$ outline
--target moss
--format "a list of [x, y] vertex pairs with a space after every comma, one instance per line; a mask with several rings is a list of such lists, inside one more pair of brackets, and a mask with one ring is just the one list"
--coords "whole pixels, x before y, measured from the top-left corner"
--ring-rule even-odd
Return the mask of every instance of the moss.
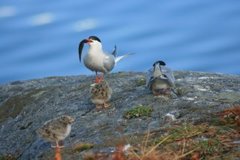
[[4, 121], [10, 117], [15, 118], [24, 108], [26, 106], [30, 103], [31, 103], [42, 94], [44, 93], [43, 90], [39, 89], [36, 89], [29, 93], [24, 95], [17, 95], [10, 98], [4, 103], [0, 106], [0, 123]]
[[142, 86], [146, 84], [146, 79], [144, 78], [140, 78], [135, 81], [137, 87], [138, 86]]
[[221, 93], [217, 95], [216, 95], [214, 99], [221, 102], [226, 103], [230, 103], [237, 102], [239, 100], [240, 94], [237, 92], [223, 92]]
[[87, 150], [88, 150], [94, 147], [94, 145], [90, 143], [78, 143], [80, 144], [76, 144], [73, 148], [73, 152], [81, 152]]
[[18, 159], [13, 156], [9, 154], [5, 155], [0, 155], [0, 160], [15, 160]]
[[201, 141], [196, 145], [201, 147], [200, 148], [200, 149], [203, 154], [214, 154], [223, 152], [224, 150], [223, 146], [220, 141], [216, 138], [212, 138], [207, 140]]
[[140, 117], [147, 116], [147, 117], [151, 116], [152, 111], [153, 111], [152, 107], [148, 106], [139, 105], [137, 106], [136, 106], [129, 110], [124, 113], [123, 117], [127, 119], [135, 118]]

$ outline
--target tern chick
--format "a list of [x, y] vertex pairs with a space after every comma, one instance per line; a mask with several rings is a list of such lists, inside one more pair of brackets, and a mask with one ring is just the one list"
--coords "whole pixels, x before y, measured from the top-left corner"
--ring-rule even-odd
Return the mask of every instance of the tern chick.
[[61, 148], [64, 146], [59, 146], [59, 141], [61, 141], [65, 139], [70, 133], [71, 129], [71, 126], [75, 119], [70, 116], [63, 115], [65, 116], [58, 117], [54, 119], [50, 120], [46, 122], [45, 122], [43, 126], [37, 130], [37, 132], [39, 136], [47, 141], [51, 142], [55, 142], [56, 144], [56, 146], [52, 146], [52, 147]]
[[[82, 52], [84, 45], [86, 42], [89, 46], [89, 48], [86, 55], [83, 57], [84, 64], [87, 68], [96, 73], [96, 78], [95, 82], [98, 83], [102, 80], [104, 79], [103, 76], [105, 74], [111, 71], [114, 67], [116, 63], [122, 59], [131, 54], [126, 54], [122, 56], [116, 56], [117, 49], [116, 46], [111, 54], [108, 54], [103, 51], [101, 40], [96, 36], [91, 36], [87, 39], [85, 39], [80, 42], [78, 50], [79, 54], [79, 59], [81, 63]], [[104, 73], [99, 77], [98, 76], [98, 72]]]
[[157, 61], [153, 64], [153, 68], [148, 71], [147, 75], [147, 79], [146, 83], [147, 87], [151, 90], [154, 96], [165, 95], [169, 95], [171, 94], [171, 90], [174, 86], [174, 83], [175, 79], [172, 72], [169, 68], [165, 67], [166, 66], [165, 62], [161, 61]]
[[112, 90], [109, 85], [107, 81], [103, 80], [101, 82], [93, 84], [92, 88], [91, 89], [91, 99], [92, 103], [94, 103], [95, 104], [97, 109], [106, 108], [108, 108], [110, 106], [109, 102], [110, 98], [111, 100]]

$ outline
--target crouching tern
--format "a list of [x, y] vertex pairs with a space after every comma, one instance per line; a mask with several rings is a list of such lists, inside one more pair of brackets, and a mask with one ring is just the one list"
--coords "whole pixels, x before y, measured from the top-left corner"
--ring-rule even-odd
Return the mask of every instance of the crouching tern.
[[[84, 64], [87, 68], [96, 73], [96, 77], [95, 82], [98, 83], [104, 79], [104, 74], [105, 74], [111, 71], [114, 67], [116, 63], [122, 59], [131, 54], [126, 54], [122, 56], [118, 56], [117, 58], [116, 53], [117, 48], [115, 45], [113, 52], [110, 54], [105, 53], [102, 48], [102, 44], [100, 39], [96, 36], [91, 36], [87, 39], [85, 39], [80, 42], [78, 50], [79, 52], [79, 59], [81, 63], [82, 52], [84, 45], [86, 42], [89, 46], [89, 48], [86, 55], [83, 57]], [[104, 73], [100, 76], [98, 76], [98, 72]]]
[[150, 69], [147, 73], [147, 78], [146, 76], [147, 81], [146, 82], [146, 86], [152, 91], [153, 95], [157, 96], [160, 95], [169, 95], [171, 92], [171, 90], [174, 86], [175, 79], [171, 70], [172, 69], [167, 68], [165, 62], [161, 61], [157, 61], [153, 64], [153, 68]]

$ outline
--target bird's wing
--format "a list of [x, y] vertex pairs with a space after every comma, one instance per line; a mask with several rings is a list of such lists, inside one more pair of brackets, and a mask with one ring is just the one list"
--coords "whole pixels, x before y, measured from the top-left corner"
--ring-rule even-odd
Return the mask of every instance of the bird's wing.
[[50, 132], [51, 130], [51, 133], [58, 135], [63, 133], [66, 127], [66, 124], [64, 124], [60, 122], [57, 120], [53, 121], [53, 122], [49, 124], [48, 129]]
[[105, 56], [103, 63], [103, 67], [105, 71], [106, 72], [110, 72], [113, 68], [115, 64], [115, 60], [113, 59], [115, 59], [113, 55], [109, 55], [109, 54]]
[[174, 85], [175, 80], [172, 70], [170, 68], [163, 66], [161, 66], [162, 73], [166, 76], [171, 84], [172, 85]]
[[153, 69], [152, 68], [148, 70], [146, 74], [146, 87], [149, 87], [150, 85], [151, 80], [152, 82], [153, 76]]

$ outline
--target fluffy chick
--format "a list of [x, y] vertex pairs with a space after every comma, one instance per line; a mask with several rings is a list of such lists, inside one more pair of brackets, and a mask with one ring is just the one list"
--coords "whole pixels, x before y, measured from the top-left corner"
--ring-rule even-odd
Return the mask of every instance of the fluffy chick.
[[110, 105], [109, 101], [111, 97], [112, 93], [112, 90], [109, 85], [107, 81], [105, 80], [101, 81], [100, 83], [96, 83], [92, 85], [91, 89], [90, 93], [91, 91], [91, 99], [92, 103], [94, 103], [95, 104], [97, 109], [106, 108], [108, 108]]
[[61, 148], [64, 146], [59, 146], [59, 141], [61, 141], [65, 139], [70, 133], [71, 129], [71, 126], [75, 119], [70, 116], [64, 115], [63, 116], [55, 118], [55, 119], [50, 120], [46, 122], [45, 122], [43, 126], [37, 130], [38, 135], [45, 140], [51, 142], [55, 142], [56, 144], [56, 146], [52, 146], [52, 147]]

